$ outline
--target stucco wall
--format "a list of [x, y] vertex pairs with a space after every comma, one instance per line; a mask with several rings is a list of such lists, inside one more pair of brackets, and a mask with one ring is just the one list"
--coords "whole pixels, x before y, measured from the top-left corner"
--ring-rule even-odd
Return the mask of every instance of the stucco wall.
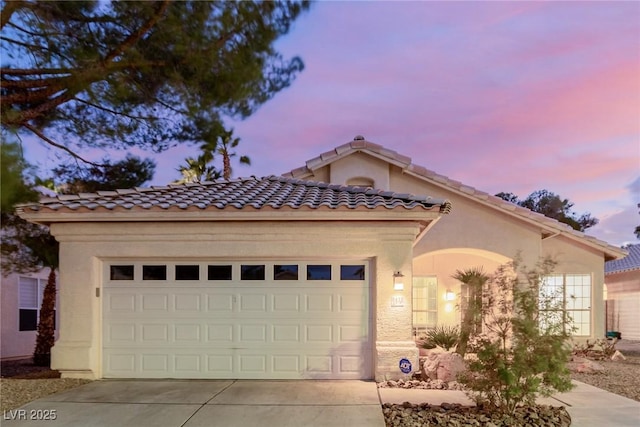
[[[65, 377], [101, 377], [101, 298], [96, 296], [96, 289], [100, 289], [104, 261], [114, 259], [303, 259], [370, 259], [372, 267], [372, 293], [371, 328], [375, 345], [375, 378], [399, 377], [398, 356], [406, 357], [417, 362], [417, 350], [411, 339], [410, 287], [403, 292], [393, 291], [393, 272], [402, 271], [411, 281], [412, 243], [419, 230], [416, 222], [312, 222], [284, 223], [262, 221], [241, 223], [146, 223], [52, 224], [51, 231], [60, 242], [61, 285], [60, 323], [62, 332], [52, 355], [52, 368], [61, 370]], [[400, 307], [392, 307], [391, 300], [394, 295], [403, 295], [407, 303]]]
[[[602, 338], [604, 331], [604, 309], [602, 295], [604, 276], [604, 263], [603, 254], [577, 242], [559, 236], [542, 239], [541, 231], [536, 225], [515, 217], [460, 194], [441, 184], [428, 182], [384, 161], [364, 153], [355, 153], [325, 166], [323, 170], [330, 169], [330, 176], [333, 183], [342, 184], [355, 173], [359, 176], [369, 176], [377, 182], [384, 182], [385, 178], [380, 176], [387, 169], [389, 189], [398, 192], [405, 192], [451, 200], [452, 211], [435, 224], [414, 248], [414, 269], [417, 274], [438, 276], [439, 285], [452, 286], [450, 277], [456, 270], [480, 261], [490, 273], [500, 264], [519, 255], [523, 265], [533, 267], [543, 256], [554, 256], [558, 262], [557, 273], [592, 273], [593, 283], [592, 334], [590, 338]], [[477, 250], [485, 260], [473, 260], [465, 261], [464, 254], [472, 254]], [[427, 268], [433, 261], [428, 254], [440, 253], [438, 266]], [[453, 321], [454, 316], [448, 315], [442, 318], [446, 322]]]
[[355, 153], [347, 157], [339, 159], [332, 163], [329, 169], [329, 178], [331, 183], [342, 184], [347, 184], [350, 179], [363, 177], [373, 179], [373, 187], [378, 189], [387, 190], [390, 188], [389, 175], [389, 163], [362, 153]]

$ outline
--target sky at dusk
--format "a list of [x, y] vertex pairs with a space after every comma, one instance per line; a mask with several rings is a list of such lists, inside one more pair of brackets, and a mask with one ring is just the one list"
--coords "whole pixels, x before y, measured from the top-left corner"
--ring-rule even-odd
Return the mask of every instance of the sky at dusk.
[[[616, 245], [638, 242], [632, 231], [640, 222], [637, 205], [640, 201], [640, 2], [318, 2], [295, 23], [292, 31], [275, 45], [287, 57], [301, 55], [306, 67], [289, 88], [279, 93], [246, 121], [228, 121], [241, 141], [237, 152], [251, 157], [252, 166], [235, 165], [234, 176], [280, 174], [304, 165], [305, 161], [352, 140], [355, 134], [411, 157], [412, 162], [489, 193], [512, 192], [523, 198], [535, 190], [547, 189], [573, 201], [576, 213], [589, 212], [601, 222], [586, 233]], [[179, 178], [178, 167], [186, 157], [199, 154], [195, 146], [179, 146], [159, 155], [133, 150], [134, 154], [153, 158], [158, 164], [152, 185], [163, 185]], [[55, 153], [33, 144], [26, 147], [27, 158], [45, 170], [58, 164]], [[95, 161], [109, 155], [119, 159], [126, 153], [87, 152]]]

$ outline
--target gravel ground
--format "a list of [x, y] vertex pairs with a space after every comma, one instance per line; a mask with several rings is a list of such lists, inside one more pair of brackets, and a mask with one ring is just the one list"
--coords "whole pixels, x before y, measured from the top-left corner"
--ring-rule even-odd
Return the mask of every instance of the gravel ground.
[[623, 361], [616, 361], [606, 360], [598, 361], [604, 368], [604, 372], [590, 373], [572, 373], [572, 379], [591, 385], [640, 402], [640, 341], [634, 341], [622, 340], [616, 344], [616, 349], [620, 350], [627, 359]]
[[76, 387], [90, 382], [89, 380], [61, 378], [59, 372], [52, 370], [47, 367], [41, 367], [33, 365], [30, 358], [11, 361], [1, 361], [0, 367], [0, 412], [4, 413], [6, 411], [18, 408], [23, 405], [39, 398]]

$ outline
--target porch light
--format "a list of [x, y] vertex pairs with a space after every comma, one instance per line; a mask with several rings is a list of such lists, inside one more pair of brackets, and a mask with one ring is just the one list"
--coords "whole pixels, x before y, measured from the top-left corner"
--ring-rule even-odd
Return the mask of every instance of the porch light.
[[455, 293], [449, 289], [447, 289], [444, 296], [446, 301], [454, 301], [455, 299]]
[[397, 291], [402, 291], [404, 290], [404, 286], [403, 279], [404, 275], [399, 271], [398, 271], [393, 274], [394, 279], [394, 290]]

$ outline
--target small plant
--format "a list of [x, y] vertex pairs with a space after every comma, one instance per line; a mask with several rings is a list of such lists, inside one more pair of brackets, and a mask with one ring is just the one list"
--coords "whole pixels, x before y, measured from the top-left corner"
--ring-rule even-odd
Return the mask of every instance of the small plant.
[[535, 269], [527, 270], [521, 267], [517, 259], [499, 268], [483, 291], [482, 299], [487, 302], [482, 308], [483, 332], [478, 338], [477, 360], [470, 361], [469, 370], [459, 375], [458, 380], [469, 388], [468, 394], [479, 405], [488, 405], [495, 410], [512, 414], [519, 405], [534, 405], [537, 397], [570, 390], [572, 386], [567, 364], [571, 351], [568, 345], [570, 326], [568, 316], [557, 315], [563, 309], [561, 299], [553, 295], [545, 295], [541, 288], [543, 278], [551, 273], [555, 263], [549, 259], [542, 260]]
[[482, 311], [483, 305], [482, 300], [483, 290], [490, 277], [483, 272], [482, 267], [475, 267], [464, 270], [456, 270], [458, 271], [451, 277], [461, 282], [462, 298], [460, 308], [462, 312], [462, 321], [456, 350], [463, 358], [466, 352], [469, 340], [481, 332], [482, 326]]
[[[460, 335], [459, 328], [456, 326], [441, 325], [427, 331], [425, 343], [423, 343], [423, 348], [434, 348], [435, 346], [439, 346], [445, 349], [445, 351], [449, 351], [453, 347], [457, 345]], [[432, 347], [425, 347], [424, 345], [429, 345]]]

